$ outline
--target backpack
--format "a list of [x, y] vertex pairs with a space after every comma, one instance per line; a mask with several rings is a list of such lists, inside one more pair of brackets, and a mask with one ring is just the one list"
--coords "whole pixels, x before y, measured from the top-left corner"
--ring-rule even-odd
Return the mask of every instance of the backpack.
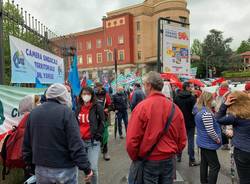
[[[2, 175], [2, 179], [4, 180], [6, 175], [8, 175], [11, 168], [25, 168], [25, 163], [22, 157], [22, 147], [23, 143], [24, 135], [25, 130], [26, 122], [29, 116], [29, 113], [26, 113], [22, 119], [17, 127], [13, 127], [13, 130], [8, 133], [4, 140], [3, 145], [1, 151], [1, 157], [3, 165]], [[8, 167], [8, 172], [7, 170]]]

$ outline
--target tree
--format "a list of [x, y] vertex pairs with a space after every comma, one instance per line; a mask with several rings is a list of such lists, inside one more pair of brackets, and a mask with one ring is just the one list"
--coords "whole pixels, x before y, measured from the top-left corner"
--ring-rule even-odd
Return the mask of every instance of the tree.
[[231, 57], [229, 61], [227, 66], [227, 70], [232, 71], [236, 71], [236, 72], [244, 70], [244, 69], [246, 66], [242, 60], [241, 56], [238, 54], [234, 53]]
[[191, 51], [192, 55], [196, 55], [201, 57], [202, 55], [202, 44], [198, 39], [194, 39], [191, 49]]
[[247, 51], [250, 51], [250, 36], [248, 40], [246, 40], [242, 41], [238, 49], [237, 50], [238, 55], [239, 54], [243, 53]]
[[221, 72], [222, 72], [228, 68], [227, 65], [233, 53], [231, 48], [230, 47], [230, 43], [231, 43], [233, 39], [231, 37], [229, 38], [224, 39], [223, 34], [223, 32], [213, 29], [212, 29], [205, 39], [202, 45], [202, 57], [207, 65], [207, 69], [209, 67], [216, 68], [216, 76], [220, 76]]

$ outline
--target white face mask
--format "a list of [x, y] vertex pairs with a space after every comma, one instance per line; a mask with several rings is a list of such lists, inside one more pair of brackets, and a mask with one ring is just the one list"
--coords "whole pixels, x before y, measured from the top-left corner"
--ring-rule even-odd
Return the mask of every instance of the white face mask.
[[86, 103], [90, 101], [91, 99], [91, 95], [83, 95], [81, 96], [83, 101]]

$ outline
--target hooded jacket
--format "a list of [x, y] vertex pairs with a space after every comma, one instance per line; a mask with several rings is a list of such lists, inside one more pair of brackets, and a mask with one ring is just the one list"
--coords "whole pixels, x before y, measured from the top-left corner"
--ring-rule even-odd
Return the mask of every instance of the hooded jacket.
[[196, 98], [193, 96], [191, 92], [187, 91], [184, 90], [179, 93], [174, 100], [174, 103], [179, 107], [182, 112], [184, 117], [185, 123], [187, 129], [196, 127], [195, 126], [194, 116], [192, 112], [192, 111], [196, 102]]

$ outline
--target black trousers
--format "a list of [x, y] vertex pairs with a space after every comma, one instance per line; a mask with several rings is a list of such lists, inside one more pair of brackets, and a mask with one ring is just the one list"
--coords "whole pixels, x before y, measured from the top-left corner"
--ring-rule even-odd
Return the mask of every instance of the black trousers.
[[104, 154], [108, 153], [108, 143], [104, 144], [102, 144], [101, 148], [102, 146], [102, 153]]
[[250, 184], [250, 152], [246, 152], [235, 148], [234, 151], [234, 157], [237, 169], [238, 174], [240, 179], [240, 184]]
[[[201, 149], [201, 157], [200, 174], [200, 180], [202, 184], [205, 183], [212, 184], [216, 184], [217, 182], [218, 174], [220, 169], [220, 165], [217, 154], [216, 150], [210, 150], [202, 148]], [[209, 174], [208, 171], [208, 167], [209, 169]]]

